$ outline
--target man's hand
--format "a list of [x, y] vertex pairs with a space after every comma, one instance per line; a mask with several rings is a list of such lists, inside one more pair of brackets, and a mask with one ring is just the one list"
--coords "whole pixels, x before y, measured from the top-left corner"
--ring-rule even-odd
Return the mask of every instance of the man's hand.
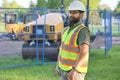
[[66, 76], [67, 76], [68, 80], [74, 80], [74, 78], [76, 71], [72, 69]]

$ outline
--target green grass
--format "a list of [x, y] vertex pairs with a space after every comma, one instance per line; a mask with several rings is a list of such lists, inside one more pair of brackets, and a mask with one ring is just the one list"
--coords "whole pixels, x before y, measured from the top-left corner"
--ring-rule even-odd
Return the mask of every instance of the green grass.
[[0, 32], [5, 32], [5, 24], [0, 22]]
[[90, 59], [91, 57], [89, 64], [90, 62], [89, 66], [88, 73], [86, 77], [86, 80], [119, 80], [120, 71], [120, 67], [118, 66], [120, 66], [119, 62], [120, 56], [120, 51], [119, 53], [120, 47], [120, 46], [116, 46], [118, 47], [113, 47], [107, 55], [102, 54], [100, 53], [104, 51], [100, 50], [98, 51], [96, 50], [97, 51], [92, 51], [90, 55]]
[[34, 60], [29, 60], [31, 59], [25, 60], [24, 60], [20, 57], [3, 57], [5, 58], [0, 58], [0, 66], [7, 66], [12, 65], [25, 64], [29, 64], [27, 63], [31, 64], [37, 62]]
[[58, 79], [58, 75], [56, 74], [55, 73], [55, 65], [49, 64], [51, 65], [42, 65], [36, 66], [22, 67], [7, 69], [2, 69], [0, 72], [0, 80], [54, 80]]
[[[3, 23], [1, 22], [0, 22], [0, 32], [6, 32], [5, 25], [4, 21]], [[18, 26], [20, 26], [24, 23], [20, 23], [19, 21]]]
[[[92, 34], [96, 34], [97, 30], [100, 29], [100, 31], [104, 32], [104, 27], [101, 25], [89, 25], [89, 28]], [[118, 25], [112, 25], [112, 35], [115, 36], [120, 36], [120, 32], [118, 32]]]
[[[115, 46], [117, 47], [113, 47], [107, 55], [104, 54], [104, 50], [91, 50], [90, 55], [89, 67], [88, 72], [86, 76], [86, 79], [84, 80], [119, 80], [120, 70], [120, 63], [119, 65], [120, 54], [119, 49], [120, 51], [120, 46]], [[57, 75], [55, 71], [55, 64], [46, 64], [42, 65], [38, 65], [22, 67], [10, 68], [5, 68], [7, 69], [0, 68], [0, 80], [59, 80], [59, 77], [61, 77]], [[0, 61], [0, 65], [8, 65], [8, 63], [11, 64], [16, 63], [14, 64], [19, 63], [28, 63], [26, 62], [31, 63], [35, 61], [33, 60], [34, 61], [29, 60], [25, 61], [20, 58], [11, 58], [13, 59], [7, 58], [9, 59], [5, 58], [0, 58], [1, 61]]]

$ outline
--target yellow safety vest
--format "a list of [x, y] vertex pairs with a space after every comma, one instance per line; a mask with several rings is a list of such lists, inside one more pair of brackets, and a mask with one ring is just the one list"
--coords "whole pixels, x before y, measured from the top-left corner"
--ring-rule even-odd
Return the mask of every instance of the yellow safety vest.
[[[72, 67], [75, 63], [78, 58], [80, 53], [79, 46], [76, 42], [77, 42], [78, 34], [81, 29], [86, 28], [82, 25], [79, 25], [75, 28], [68, 34], [69, 27], [64, 31], [62, 35], [62, 39], [59, 52], [59, 57], [60, 55], [58, 65], [60, 69], [65, 70], [63, 71], [68, 71], [72, 69]], [[78, 71], [81, 72], [86, 73], [87, 72], [88, 62], [88, 56], [87, 59], [85, 59], [82, 65], [82, 66], [79, 67]]]

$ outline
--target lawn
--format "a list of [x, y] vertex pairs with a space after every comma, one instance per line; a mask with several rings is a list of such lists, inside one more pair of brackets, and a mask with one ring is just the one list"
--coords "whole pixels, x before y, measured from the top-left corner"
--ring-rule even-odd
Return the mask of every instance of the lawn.
[[[95, 35], [98, 29], [102, 32], [104, 32], [104, 27], [101, 25], [89, 25], [89, 28], [92, 34]], [[112, 35], [115, 36], [119, 36], [120, 34], [120, 30], [118, 30], [118, 26], [119, 25], [116, 24], [112, 25]]]
[[0, 32], [5, 32], [5, 24], [1, 22], [0, 23]]
[[104, 51], [97, 51], [99, 50], [93, 51], [90, 53], [90, 59], [91, 57], [89, 64], [90, 62], [88, 72], [87, 76], [85, 80], [119, 80], [120, 72], [120, 66], [119, 68], [120, 64], [119, 62], [120, 58], [120, 51], [119, 53], [120, 49], [120, 46], [116, 46], [118, 47], [113, 47], [107, 55], [102, 54], [100, 53]]
[[[120, 46], [116, 46], [114, 47], [113, 47], [107, 55], [105, 55], [103, 50], [91, 50], [90, 54], [90, 58], [89, 65], [88, 73], [85, 80], [119, 80], [120, 71], [120, 67], [118, 66], [120, 66], [119, 62], [120, 56]], [[26, 66], [23, 67], [9, 68], [6, 69], [0, 68], [0, 80], [59, 80], [59, 76], [56, 74], [55, 69], [55, 64], [46, 64], [42, 65]], [[0, 66], [1, 65], [4, 63], [5, 66], [5, 61], [7, 61], [6, 65], [7, 63], [16, 62], [17, 64], [17, 60], [19, 63], [21, 60], [23, 64], [24, 62], [23, 60], [11, 59], [9, 57], [9, 60], [5, 59], [4, 60], [1, 58], [3, 61], [0, 62]]]

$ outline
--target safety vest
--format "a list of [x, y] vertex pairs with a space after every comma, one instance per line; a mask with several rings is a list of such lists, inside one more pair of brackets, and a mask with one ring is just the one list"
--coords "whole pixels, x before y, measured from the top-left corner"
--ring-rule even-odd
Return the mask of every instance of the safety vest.
[[[73, 65], [74, 65], [80, 54], [79, 45], [77, 43], [78, 34], [81, 29], [86, 28], [82, 25], [79, 25], [70, 32], [69, 33], [68, 35], [69, 27], [64, 31], [62, 35], [62, 39], [60, 47], [59, 54], [60, 58], [59, 56], [59, 60], [58, 64], [60, 69], [66, 71], [70, 71], [71, 70]], [[88, 62], [88, 55], [87, 57], [84, 61], [82, 65], [79, 67], [78, 71], [81, 72], [86, 73], [87, 72]]]

